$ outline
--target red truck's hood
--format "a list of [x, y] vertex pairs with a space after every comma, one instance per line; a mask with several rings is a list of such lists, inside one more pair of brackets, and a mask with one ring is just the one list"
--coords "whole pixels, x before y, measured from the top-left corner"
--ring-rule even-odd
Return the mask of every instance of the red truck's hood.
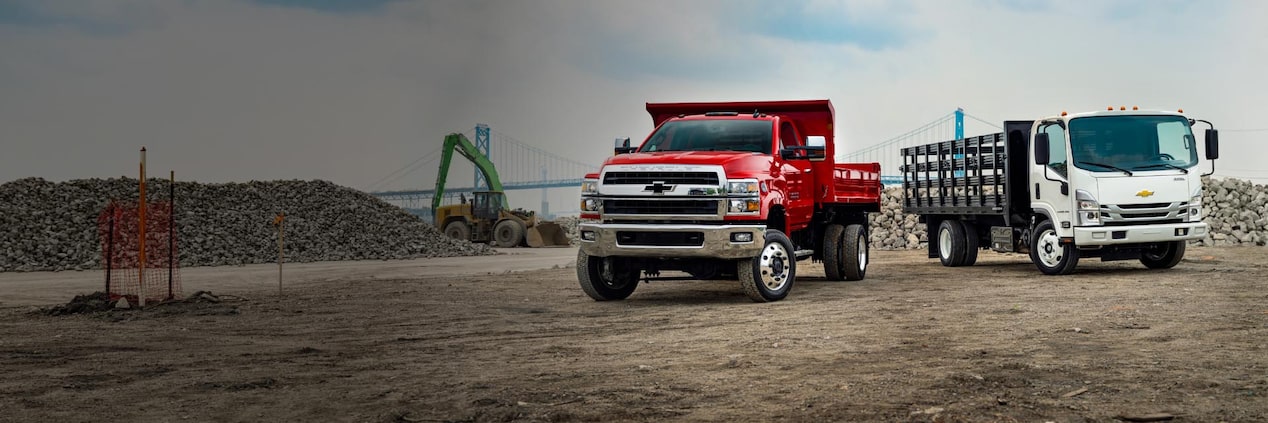
[[760, 163], [770, 163], [770, 156], [746, 152], [720, 151], [672, 151], [667, 152], [633, 153], [614, 156], [606, 160], [605, 165], [656, 164], [683, 164], [706, 165], [720, 165], [729, 168], [740, 163], [752, 161]]

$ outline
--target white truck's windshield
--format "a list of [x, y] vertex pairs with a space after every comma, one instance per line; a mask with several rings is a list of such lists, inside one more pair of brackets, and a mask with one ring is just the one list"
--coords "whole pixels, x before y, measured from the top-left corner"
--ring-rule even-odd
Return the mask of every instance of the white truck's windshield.
[[1072, 163], [1079, 168], [1098, 172], [1162, 170], [1169, 169], [1186, 169], [1197, 164], [1198, 160], [1195, 141], [1186, 118], [1179, 116], [1107, 116], [1076, 118], [1069, 122], [1071, 149], [1073, 157]]
[[667, 122], [658, 129], [638, 151], [643, 152], [678, 151], [743, 151], [771, 154], [773, 139], [773, 123], [769, 120], [737, 119], [709, 119], [707, 120], [681, 120]]

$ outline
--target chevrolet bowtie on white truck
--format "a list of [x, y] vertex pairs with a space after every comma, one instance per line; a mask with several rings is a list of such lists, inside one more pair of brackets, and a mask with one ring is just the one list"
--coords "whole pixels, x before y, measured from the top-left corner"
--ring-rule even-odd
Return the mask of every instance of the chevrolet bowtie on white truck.
[[928, 253], [946, 266], [973, 266], [979, 249], [989, 248], [996, 251], [1029, 253], [1031, 260], [1043, 274], [1057, 275], [1073, 273], [1081, 257], [1098, 257], [1102, 260], [1138, 260], [1150, 269], [1168, 269], [1181, 262], [1187, 241], [1204, 238], [1209, 227], [1202, 220], [1202, 185], [1197, 142], [1190, 127], [1201, 121], [1209, 127], [1205, 132], [1205, 156], [1209, 161], [1218, 158], [1218, 133], [1209, 122], [1190, 119], [1178, 112], [1128, 110], [1121, 109], [1055, 116], [1033, 121], [1005, 121], [1004, 132], [901, 149], [905, 213], [919, 214], [930, 235]]
[[[582, 218], [595, 221], [579, 225], [581, 243], [576, 267], [581, 288], [596, 301], [628, 298], [641, 280], [686, 279], [738, 279], [746, 295], [758, 303], [785, 299], [795, 282], [798, 259], [822, 260], [828, 280], [863, 280], [868, 262], [868, 212], [880, 211], [880, 168], [878, 163], [845, 164], [834, 161], [833, 108], [828, 100], [798, 101], [646, 104], [656, 128], [639, 147], [631, 147], [627, 138], [597, 172], [584, 176], [581, 199]], [[661, 276], [661, 271], [685, 271], [690, 277]]]

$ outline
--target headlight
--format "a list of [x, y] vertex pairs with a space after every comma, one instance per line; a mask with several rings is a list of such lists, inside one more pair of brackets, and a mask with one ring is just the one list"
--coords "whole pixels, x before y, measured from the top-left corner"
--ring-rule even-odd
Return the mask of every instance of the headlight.
[[730, 199], [728, 207], [728, 213], [755, 213], [760, 211], [760, 203], [758, 199]]
[[1202, 209], [1202, 195], [1200, 189], [1197, 194], [1192, 197], [1189, 205], [1188, 216], [1190, 221], [1200, 221], [1202, 218], [1201, 207]]
[[590, 195], [597, 194], [598, 180], [596, 179], [584, 179], [581, 186], [581, 191], [582, 195]]
[[736, 181], [728, 182], [727, 188], [727, 192], [731, 194], [759, 194], [759, 186], [756, 180], [745, 180], [743, 181]]
[[582, 199], [580, 203], [581, 211], [590, 212], [595, 212], [599, 211], [601, 203], [600, 199], [592, 198], [586, 198]]
[[1086, 226], [1098, 226], [1102, 224], [1100, 217], [1100, 209], [1099, 204], [1095, 198], [1088, 192], [1083, 190], [1077, 190], [1076, 194], [1077, 212], [1080, 224]]

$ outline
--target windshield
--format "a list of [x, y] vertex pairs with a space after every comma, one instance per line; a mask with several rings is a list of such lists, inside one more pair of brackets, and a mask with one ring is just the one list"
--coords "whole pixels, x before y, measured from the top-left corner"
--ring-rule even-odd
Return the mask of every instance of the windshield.
[[1069, 124], [1071, 149], [1073, 156], [1073, 164], [1082, 169], [1100, 172], [1130, 171], [1145, 170], [1185, 169], [1196, 165], [1198, 161], [1194, 138], [1186, 118], [1179, 116], [1105, 116], [1072, 119]]
[[773, 127], [771, 120], [732, 119], [706, 119], [704, 120], [681, 120], [667, 122], [658, 129], [638, 151], [643, 152], [674, 151], [736, 151], [757, 152], [767, 154], [771, 154]]

